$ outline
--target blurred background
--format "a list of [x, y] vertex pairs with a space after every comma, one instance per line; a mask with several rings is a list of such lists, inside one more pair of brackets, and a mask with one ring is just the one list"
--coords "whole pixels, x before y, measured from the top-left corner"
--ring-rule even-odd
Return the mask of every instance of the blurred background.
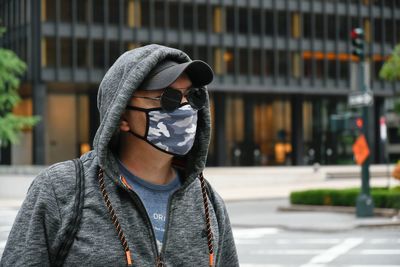
[[[99, 84], [106, 71], [123, 52], [149, 43], [158, 43], [184, 50], [191, 58], [204, 60], [212, 66], [217, 76], [209, 88], [212, 104], [213, 133], [208, 162], [208, 166], [233, 166], [310, 165], [317, 162], [323, 165], [352, 164], [352, 132], [334, 132], [331, 115], [344, 113], [348, 110], [347, 95], [358, 80], [350, 77], [357, 58], [352, 55], [351, 30], [356, 27], [364, 27], [367, 70], [367, 78], [374, 93], [374, 106], [371, 110], [370, 145], [373, 149], [371, 159], [375, 164], [384, 162], [383, 144], [379, 140], [379, 118], [393, 109], [393, 97], [400, 88], [400, 82], [386, 82], [379, 78], [380, 68], [400, 39], [400, 1], [344, 0], [340, 1], [252, 0], [223, 1], [211, 0], [182, 1], [130, 0], [25, 0], [11, 1], [1, 0], [1, 21], [7, 31], [0, 41], [2, 47], [11, 49], [29, 65], [19, 91], [23, 100], [14, 110], [15, 114], [38, 115], [43, 119], [35, 128], [23, 130], [20, 144], [3, 149], [1, 159], [2, 164], [49, 164], [76, 157], [91, 148], [93, 138], [99, 123], [96, 102], [96, 95]], [[398, 116], [390, 116], [388, 123], [390, 161], [395, 162], [400, 155], [400, 137], [398, 133]]]
[[[400, 0], [102, 0], [0, 0], [0, 26], [6, 30], [0, 38], [0, 48], [13, 51], [26, 65], [18, 84], [13, 84], [22, 101], [10, 107], [0, 106], [0, 119], [7, 111], [16, 116], [36, 116], [36, 121], [25, 124], [16, 136], [19, 142], [3, 142], [0, 149], [0, 256], [19, 206], [31, 181], [42, 168], [57, 162], [75, 158], [90, 150], [99, 122], [96, 100], [98, 87], [105, 73], [123, 52], [148, 44], [157, 43], [184, 50], [192, 59], [200, 59], [210, 63], [216, 75], [209, 87], [213, 125], [206, 177], [227, 202], [242, 266], [355, 266], [400, 266], [400, 233], [399, 229], [400, 189], [394, 165], [400, 158], [400, 117], [399, 113], [400, 67], [394, 69], [394, 80], [380, 73], [384, 62], [395, 57], [394, 48], [400, 41]], [[355, 165], [353, 144], [362, 131], [367, 136], [371, 179], [362, 180], [371, 184], [371, 195], [375, 205], [374, 216], [357, 217], [356, 197], [360, 194], [361, 167]], [[374, 93], [367, 106], [368, 120], [360, 123], [360, 109], [349, 104], [349, 96], [365, 85]], [[362, 57], [354, 51], [356, 44], [351, 32], [356, 28], [362, 28]], [[363, 187], [364, 193], [370, 194], [369, 188]]]

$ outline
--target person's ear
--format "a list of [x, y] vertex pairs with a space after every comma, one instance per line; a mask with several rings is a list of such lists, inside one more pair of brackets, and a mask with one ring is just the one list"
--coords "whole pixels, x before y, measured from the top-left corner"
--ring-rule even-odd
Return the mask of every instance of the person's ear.
[[130, 127], [125, 115], [124, 113], [121, 117], [120, 122], [120, 127], [119, 125], [120, 130], [124, 132], [128, 132], [130, 129]]

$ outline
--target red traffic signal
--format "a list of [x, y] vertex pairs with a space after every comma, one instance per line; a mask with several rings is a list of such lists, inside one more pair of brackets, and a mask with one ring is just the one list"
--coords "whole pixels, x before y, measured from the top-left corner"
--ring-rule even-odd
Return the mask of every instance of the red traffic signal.
[[364, 55], [364, 32], [362, 28], [355, 28], [351, 30], [351, 35], [353, 47], [353, 54], [358, 57], [358, 58], [363, 59]]
[[357, 118], [356, 121], [356, 126], [360, 129], [362, 129], [363, 125], [363, 120], [361, 118]]

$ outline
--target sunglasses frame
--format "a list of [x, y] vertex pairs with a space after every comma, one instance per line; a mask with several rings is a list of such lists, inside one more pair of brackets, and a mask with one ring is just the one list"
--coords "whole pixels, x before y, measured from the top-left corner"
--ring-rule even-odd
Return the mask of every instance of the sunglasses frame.
[[[204, 100], [204, 104], [200, 107], [199, 107], [195, 104], [193, 102], [191, 95], [201, 90], [207, 91], [204, 87], [189, 87], [185, 93], [184, 95], [179, 89], [184, 89], [182, 88], [177, 88], [167, 87], [165, 88], [164, 88], [162, 93], [160, 96], [156, 97], [140, 96], [132, 95], [132, 97], [146, 99], [150, 100], [159, 101], [160, 103], [161, 108], [162, 108], [167, 111], [172, 111], [177, 109], [181, 105], [182, 99], [184, 96], [187, 98], [188, 102], [193, 109], [198, 110], [203, 109], [206, 104], [206, 100]], [[166, 108], [163, 104], [163, 99], [167, 97], [168, 96], [164, 93], [171, 91], [175, 93], [179, 93], [180, 97], [180, 99], [175, 99], [177, 104], [171, 108]]]

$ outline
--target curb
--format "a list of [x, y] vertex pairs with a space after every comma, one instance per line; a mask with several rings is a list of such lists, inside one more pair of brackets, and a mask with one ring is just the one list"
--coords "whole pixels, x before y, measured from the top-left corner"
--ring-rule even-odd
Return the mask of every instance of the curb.
[[[356, 210], [356, 208], [355, 207], [333, 206], [325, 206], [305, 205], [292, 205], [288, 206], [280, 206], [276, 209], [279, 211], [284, 212], [298, 211], [296, 212], [329, 212], [344, 213], [355, 214]], [[400, 216], [400, 211], [395, 209], [379, 208], [374, 208], [374, 216], [381, 217], [385, 217], [389, 218], [396, 217]]]

